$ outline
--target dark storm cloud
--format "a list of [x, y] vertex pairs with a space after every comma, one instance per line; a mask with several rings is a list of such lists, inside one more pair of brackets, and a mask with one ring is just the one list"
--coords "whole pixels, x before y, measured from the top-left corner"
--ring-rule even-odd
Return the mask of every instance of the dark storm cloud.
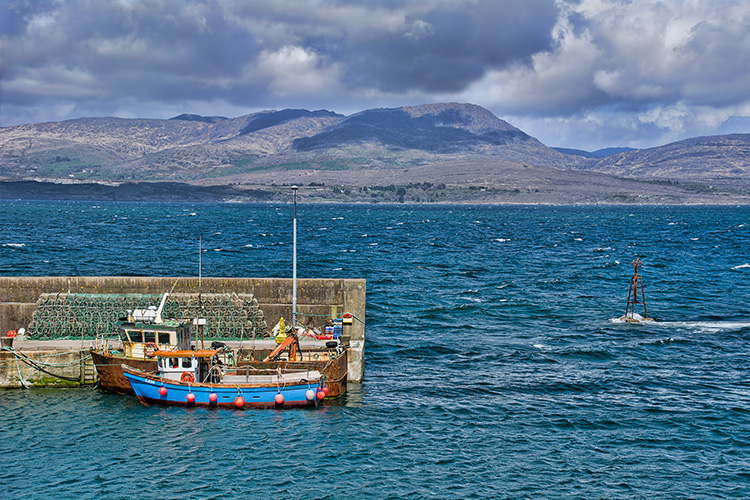
[[[76, 98], [87, 93], [94, 99], [105, 100], [127, 96], [169, 101], [189, 98], [205, 98], [210, 96], [212, 74], [218, 79], [236, 76], [241, 70], [248, 53], [258, 53], [259, 47], [247, 33], [225, 21], [220, 10], [207, 3], [185, 4], [181, 2], [115, 2], [82, 1], [57, 4], [55, 8], [43, 10], [33, 3], [9, 7], [16, 21], [21, 20], [21, 27], [15, 26], [16, 36], [4, 36], [4, 99], [12, 101], [25, 95], [55, 98]], [[59, 85], [46, 89], [52, 79], [57, 79]]]
[[[271, 102], [274, 95], [306, 94], [305, 83], [315, 88], [316, 77], [335, 79], [344, 91], [356, 93], [359, 88], [390, 93], [403, 93], [411, 90], [449, 92], [460, 90], [490, 69], [526, 57], [547, 46], [557, 13], [553, 1], [483, 2], [457, 2], [454, 8], [444, 10], [441, 2], [432, 5], [430, 1], [377, 3], [268, 1], [264, 2], [200, 1], [109, 1], [77, 0], [68, 2], [10, 2], [3, 9], [7, 25], [3, 30], [3, 99], [6, 105], [25, 104], [44, 99], [69, 99], [72, 104], [84, 98], [105, 103], [128, 97], [165, 102], [217, 99], [251, 107]], [[277, 70], [312, 72], [312, 83], [302, 78], [297, 90], [268, 64], [278, 64]]]
[[338, 57], [345, 62], [347, 70], [345, 78], [355, 87], [371, 86], [387, 92], [402, 92], [406, 90], [419, 90], [427, 92], [454, 92], [462, 90], [471, 82], [479, 78], [490, 68], [501, 68], [513, 62], [528, 60], [534, 53], [550, 48], [550, 32], [557, 18], [557, 10], [551, 1], [527, 1], [518, 3], [489, 2], [470, 6], [460, 5], [455, 9], [416, 12], [407, 17], [405, 31], [396, 33], [376, 32], [371, 39], [350, 41]]

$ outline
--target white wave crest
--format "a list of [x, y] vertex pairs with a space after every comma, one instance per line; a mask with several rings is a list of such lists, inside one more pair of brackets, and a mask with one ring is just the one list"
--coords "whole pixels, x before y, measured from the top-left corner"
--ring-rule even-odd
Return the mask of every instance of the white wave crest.
[[648, 323], [650, 324], [654, 322], [653, 318], [646, 318], [637, 313], [633, 313], [632, 316], [621, 316], [616, 318], [612, 318], [608, 321], [611, 323], [620, 324], [631, 324]]
[[671, 328], [678, 328], [708, 333], [712, 333], [750, 328], [750, 321], [675, 321], [671, 322], [665, 322], [657, 323], [661, 326]]

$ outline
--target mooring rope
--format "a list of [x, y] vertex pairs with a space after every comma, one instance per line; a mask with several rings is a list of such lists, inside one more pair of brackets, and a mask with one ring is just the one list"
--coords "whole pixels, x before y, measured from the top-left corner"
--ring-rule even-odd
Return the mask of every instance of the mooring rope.
[[[17, 362], [20, 360], [29, 366], [58, 379], [73, 381], [79, 381], [80, 377], [73, 378], [53, 373], [42, 367], [55, 367], [70, 366], [82, 363], [80, 362], [92, 357], [89, 355], [72, 362], [51, 364], [37, 361], [27, 356], [21, 352], [12, 347], [3, 349], [13, 353], [20, 378], [24, 387], [29, 387], [21, 375], [20, 367]], [[81, 353], [86, 351], [77, 351]]]
[[[39, 360], [33, 360], [34, 363], [43, 366], [52, 368], [53, 367], [62, 367], [75, 365], [93, 357], [89, 354], [75, 361], [60, 363], [43, 362]], [[15, 357], [19, 357], [22, 359], [32, 359], [15, 348], [11, 347], [9, 348], [4, 348], [2, 349], [13, 353]], [[39, 355], [40, 358], [47, 357], [55, 357], [68, 355], [72, 352], [87, 352], [85, 349], [83, 350], [58, 353], [45, 355]]]
[[333, 380], [330, 381], [330, 383], [338, 383], [342, 381], [348, 374], [348, 368], [347, 370], [340, 378]]
[[31, 386], [23, 377], [18, 361], [18, 357], [16, 355], [14, 358], [20, 381], [21, 381], [23, 387], [28, 388], [32, 387]]

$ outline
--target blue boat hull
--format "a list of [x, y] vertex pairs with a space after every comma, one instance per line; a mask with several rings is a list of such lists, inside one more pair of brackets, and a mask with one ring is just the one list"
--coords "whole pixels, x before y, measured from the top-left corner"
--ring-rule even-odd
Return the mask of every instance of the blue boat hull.
[[[140, 402], [147, 404], [169, 405], [193, 407], [223, 407], [227, 408], [260, 407], [270, 408], [279, 407], [316, 407], [318, 402], [317, 396], [310, 399], [307, 391], [311, 390], [313, 395], [317, 395], [320, 385], [318, 380], [307, 383], [287, 384], [281, 387], [265, 385], [259, 386], [244, 384], [225, 385], [217, 384], [191, 384], [166, 380], [144, 373], [139, 373], [124, 367], [123, 373], [130, 383]], [[284, 402], [280, 405], [274, 400], [279, 392], [284, 396]], [[244, 405], [237, 405], [237, 397], [243, 397]], [[162, 395], [159, 391], [161, 387], [166, 388], [166, 394]], [[216, 401], [212, 402], [210, 397], [212, 393], [216, 394]], [[189, 402], [189, 394], [193, 395], [193, 400]]]

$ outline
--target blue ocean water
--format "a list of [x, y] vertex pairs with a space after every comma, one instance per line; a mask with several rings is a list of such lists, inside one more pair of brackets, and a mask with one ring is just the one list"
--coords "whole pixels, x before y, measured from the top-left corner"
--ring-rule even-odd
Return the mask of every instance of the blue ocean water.
[[[346, 498], [700, 498], [750, 498], [750, 207], [353, 206], [299, 204], [298, 209], [298, 271], [301, 278], [365, 278], [367, 282], [367, 340], [364, 384], [350, 384], [348, 397], [337, 404], [311, 411], [223, 411], [146, 407], [129, 398], [89, 389], [7, 391], [0, 393], [0, 497], [15, 498]], [[0, 275], [139, 275], [194, 276], [198, 274], [198, 237], [202, 238], [202, 275], [291, 277], [291, 205], [64, 202], [5, 202], [0, 203]], [[611, 321], [624, 313], [634, 258], [640, 258], [651, 324], [625, 324]]]

